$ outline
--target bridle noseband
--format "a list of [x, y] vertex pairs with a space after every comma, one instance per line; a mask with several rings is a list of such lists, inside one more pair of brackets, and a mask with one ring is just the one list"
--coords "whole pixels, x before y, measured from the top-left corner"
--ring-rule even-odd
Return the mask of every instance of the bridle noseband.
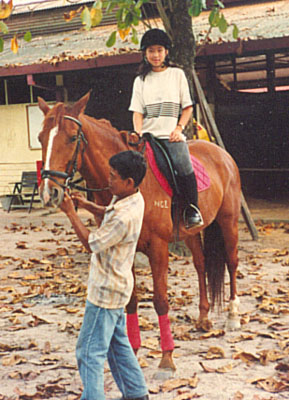
[[[65, 172], [61, 171], [51, 170], [42, 170], [41, 175], [42, 179], [48, 178], [49, 179], [61, 187], [65, 190], [75, 188], [82, 191], [90, 192], [94, 192], [105, 191], [109, 189], [108, 187], [97, 189], [91, 189], [82, 187], [77, 184], [84, 180], [80, 178], [74, 181], [73, 180], [74, 176], [77, 171], [77, 162], [81, 143], [85, 144], [84, 145], [82, 151], [81, 157], [83, 157], [83, 154], [88, 143], [87, 139], [86, 139], [82, 130], [82, 123], [77, 119], [73, 117], [68, 115], [64, 115], [63, 119], [67, 119], [72, 121], [78, 125], [78, 128], [76, 140], [76, 147], [71, 161], [68, 162]], [[65, 183], [63, 184], [59, 182], [56, 178], [65, 179]], [[72, 166], [71, 172], [69, 173], [71, 166]]]

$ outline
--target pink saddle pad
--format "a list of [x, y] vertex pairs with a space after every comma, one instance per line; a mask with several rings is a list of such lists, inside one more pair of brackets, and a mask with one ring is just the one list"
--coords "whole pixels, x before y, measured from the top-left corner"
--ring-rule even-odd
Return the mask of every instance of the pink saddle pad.
[[[170, 196], [172, 197], [173, 193], [172, 189], [168, 182], [166, 178], [163, 174], [159, 169], [156, 162], [153, 151], [149, 143], [146, 141], [146, 152], [148, 161], [151, 168], [154, 174], [161, 186], [166, 192]], [[209, 188], [210, 184], [210, 178], [207, 173], [205, 169], [198, 159], [191, 155], [191, 160], [194, 171], [196, 176], [198, 192], [204, 191]]]

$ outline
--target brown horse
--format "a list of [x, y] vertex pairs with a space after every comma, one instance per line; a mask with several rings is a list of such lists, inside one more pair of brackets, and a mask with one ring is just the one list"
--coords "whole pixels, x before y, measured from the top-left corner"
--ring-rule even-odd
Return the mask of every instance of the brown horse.
[[[198, 327], [205, 329], [209, 328], [208, 313], [210, 307], [207, 294], [207, 279], [212, 304], [216, 301], [220, 303], [223, 297], [225, 264], [227, 265], [230, 281], [229, 326], [234, 328], [239, 326], [238, 309], [238, 299], [236, 295], [236, 273], [238, 262], [237, 252], [238, 230], [238, 220], [240, 208], [240, 179], [236, 164], [228, 153], [213, 143], [198, 140], [189, 142], [190, 152], [205, 166], [210, 178], [211, 184], [209, 188], [199, 194], [199, 203], [204, 222], [203, 227], [186, 230], [182, 224], [179, 228], [179, 238], [184, 241], [191, 251], [199, 282], [199, 312]], [[97, 188], [101, 191], [93, 191], [94, 199], [98, 204], [107, 205], [111, 197], [108, 191], [100, 189], [107, 186], [109, 171], [109, 158], [116, 153], [130, 148], [127, 132], [118, 132], [107, 120], [97, 120], [83, 113], [89, 98], [89, 93], [70, 106], [58, 102], [51, 110], [44, 100], [39, 98], [39, 106], [45, 116], [42, 130], [38, 136], [42, 146], [42, 153], [44, 169], [40, 192], [44, 204], [57, 206], [61, 203], [64, 189], [78, 169], [86, 182], [87, 188]], [[145, 212], [142, 230], [137, 249], [148, 256], [152, 271], [154, 291], [153, 302], [159, 318], [160, 333], [163, 356], [159, 367], [175, 369], [172, 357], [174, 345], [168, 317], [167, 279], [168, 269], [168, 243], [174, 241], [174, 232], [170, 209], [171, 199], [161, 187], [149, 167], [140, 189], [145, 200]], [[140, 336], [137, 317], [137, 297], [134, 289], [130, 302], [127, 307], [127, 324], [129, 339], [135, 351], [140, 347]], [[200, 230], [204, 230], [203, 240], [201, 240]]]

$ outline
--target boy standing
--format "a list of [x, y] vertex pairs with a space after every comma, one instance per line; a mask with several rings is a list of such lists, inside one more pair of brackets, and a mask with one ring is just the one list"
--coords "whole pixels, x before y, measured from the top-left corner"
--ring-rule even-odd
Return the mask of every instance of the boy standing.
[[[88, 281], [88, 291], [84, 317], [76, 348], [76, 354], [79, 371], [84, 387], [81, 400], [104, 400], [104, 363], [107, 358], [114, 378], [123, 396], [122, 400], [148, 400], [148, 393], [143, 374], [125, 332], [125, 320], [124, 307], [129, 301], [133, 288], [133, 281], [132, 266], [137, 244], [141, 229], [144, 211], [144, 200], [138, 188], [146, 172], [146, 161], [140, 153], [132, 151], [125, 151], [112, 156], [109, 161], [110, 167], [109, 186], [113, 197], [109, 206], [105, 207], [96, 205], [78, 194], [70, 196], [65, 193], [61, 208], [67, 215], [78, 237], [91, 255], [90, 269]], [[78, 206], [104, 217], [101, 226], [91, 233], [80, 219], [75, 211], [74, 202]]]

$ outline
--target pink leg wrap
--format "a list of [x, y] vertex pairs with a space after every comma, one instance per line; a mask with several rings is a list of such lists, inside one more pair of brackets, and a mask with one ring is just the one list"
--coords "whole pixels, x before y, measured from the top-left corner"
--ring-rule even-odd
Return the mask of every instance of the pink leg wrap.
[[163, 351], [167, 351], [175, 349], [174, 348], [174, 341], [171, 332], [169, 319], [168, 314], [164, 314], [166, 315], [159, 316], [160, 338], [161, 336], [161, 347]]
[[141, 341], [140, 332], [138, 321], [138, 317], [137, 313], [133, 313], [135, 314], [127, 314], [127, 332], [130, 343], [133, 349], [135, 350], [139, 349], [141, 345]]

